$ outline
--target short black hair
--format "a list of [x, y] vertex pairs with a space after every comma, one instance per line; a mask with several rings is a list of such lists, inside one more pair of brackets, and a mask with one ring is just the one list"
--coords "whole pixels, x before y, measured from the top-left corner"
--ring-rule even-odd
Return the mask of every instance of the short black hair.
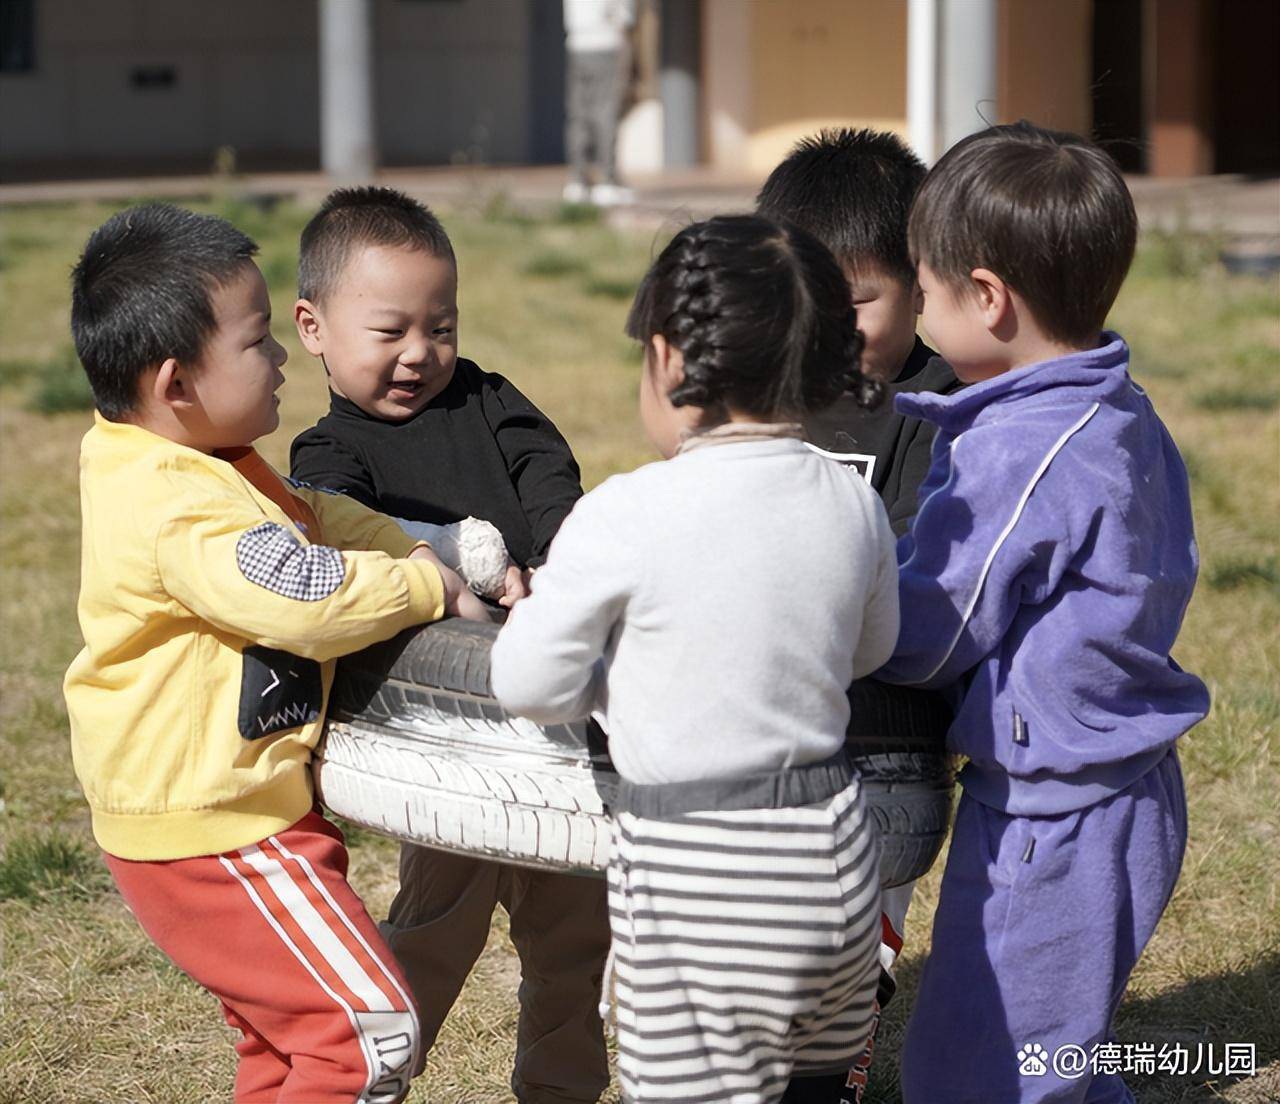
[[197, 360], [216, 326], [211, 293], [237, 276], [258, 250], [254, 241], [221, 218], [198, 214], [175, 206], [157, 203], [130, 208], [115, 214], [91, 234], [71, 276], [71, 327], [76, 351], [90, 381], [96, 407], [109, 420], [121, 421], [136, 407], [139, 378], [170, 357], [188, 363]]
[[752, 215], [717, 217], [691, 225], [679, 232], [654, 262], [638, 290], [626, 324], [627, 335], [646, 344], [658, 333], [683, 354], [685, 378], [669, 395], [674, 404], [704, 407], [704, 425], [726, 420], [730, 408], [759, 417], [795, 419], [825, 407], [848, 390], [868, 407], [880, 398], [881, 386], [860, 373], [862, 341], [844, 275], [828, 250], [804, 229]]
[[769, 175], [756, 199], [759, 214], [800, 226], [828, 247], [838, 260], [856, 272], [872, 263], [911, 285], [916, 275], [907, 247], [907, 221], [912, 201], [926, 173], [924, 164], [895, 134], [867, 129], [824, 129], [815, 137], [804, 138]]
[[1137, 217], [1131, 196], [1115, 161], [1103, 149], [1078, 135], [1044, 129], [1025, 121], [993, 127], [958, 142], [939, 161], [923, 183], [910, 216], [909, 240], [913, 258], [926, 264], [951, 289], [967, 295], [971, 270], [980, 267], [992, 270], [1026, 301], [1040, 327], [1053, 339], [1078, 346], [1096, 339], [1132, 263], [1137, 235]]
[[432, 256], [456, 262], [452, 244], [440, 221], [426, 206], [397, 190], [385, 187], [368, 186], [336, 189], [328, 195], [317, 212], [302, 230], [298, 272], [298, 297], [319, 303], [336, 287], [344, 268], [357, 248], [376, 246], [402, 247], [421, 250]]

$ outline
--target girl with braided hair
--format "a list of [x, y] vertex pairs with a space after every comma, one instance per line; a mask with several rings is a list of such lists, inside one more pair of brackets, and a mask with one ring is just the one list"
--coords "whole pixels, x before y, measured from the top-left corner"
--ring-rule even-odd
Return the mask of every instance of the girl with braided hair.
[[850, 682], [876, 669], [890, 655], [899, 630], [894, 542], [883, 508], [858, 474], [804, 446], [800, 419], [847, 392], [874, 403], [878, 387], [859, 373], [860, 340], [844, 277], [828, 251], [805, 232], [752, 216], [716, 218], [687, 227], [661, 253], [637, 292], [627, 331], [646, 347], [639, 412], [662, 461], [610, 479], [579, 501], [556, 537], [530, 596], [515, 607], [492, 652], [492, 689], [506, 708], [547, 724], [597, 715], [620, 777], [608, 880], [613, 945], [604, 988], [615, 990], [620, 1082], [627, 1101], [779, 1101], [791, 1075], [847, 1070], [870, 1036], [878, 971], [880, 847], [844, 748]]

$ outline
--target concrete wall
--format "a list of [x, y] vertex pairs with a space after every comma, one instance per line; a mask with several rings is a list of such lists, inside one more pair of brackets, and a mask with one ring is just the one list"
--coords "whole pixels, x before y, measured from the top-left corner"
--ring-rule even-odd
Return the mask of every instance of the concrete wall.
[[906, 134], [906, 4], [897, 0], [704, 0], [703, 57], [706, 129], [703, 145], [712, 164], [759, 174], [769, 171], [797, 140], [827, 125], [870, 126]]
[[[867, 126], [894, 131], [906, 138], [907, 4], [899, 0], [704, 0], [705, 148], [712, 165], [759, 174], [770, 170], [797, 139], [826, 126]], [[1055, 128], [1087, 132], [1091, 124], [1091, 0], [1000, 0], [998, 23], [998, 101], [983, 108], [993, 123], [1025, 117]]]
[[528, 160], [530, 124], [529, 5], [522, 0], [377, 0], [375, 46], [380, 138], [385, 159], [435, 162], [461, 158], [500, 161]]
[[906, 133], [906, 4], [898, 0], [804, 0], [758, 0], [749, 6], [753, 16], [752, 76], [755, 99], [754, 127], [749, 144], [748, 165], [753, 171], [767, 171], [783, 157], [796, 140], [823, 127], [842, 125], [866, 126]]
[[[33, 72], [0, 75], [0, 162], [97, 160], [101, 159], [209, 157], [218, 146], [233, 145], [240, 153], [318, 159], [319, 127], [316, 2], [310, 0], [41, 0], [36, 5], [36, 64]], [[524, 162], [531, 153], [530, 82], [530, 6], [523, 0], [375, 0], [376, 82], [380, 144], [386, 161], [440, 162], [463, 157]], [[175, 80], [168, 86], [137, 87], [132, 80], [137, 69], [172, 70]]]
[[[223, 143], [265, 147], [288, 153], [317, 145], [315, 5], [307, 0], [282, 0], [269, 4], [247, 0], [225, 0], [217, 4], [188, 0], [40, 0], [35, 9], [35, 68], [30, 73], [0, 75], [0, 156], [7, 160], [112, 157], [159, 153], [175, 156], [209, 152]], [[175, 80], [170, 87], [135, 87], [130, 78], [138, 68], [172, 69]]]
[[1023, 118], [1054, 129], [1088, 133], [1093, 122], [1090, 89], [1092, 69], [1092, 0], [1000, 0], [998, 22], [998, 118], [991, 121], [1010, 122]]

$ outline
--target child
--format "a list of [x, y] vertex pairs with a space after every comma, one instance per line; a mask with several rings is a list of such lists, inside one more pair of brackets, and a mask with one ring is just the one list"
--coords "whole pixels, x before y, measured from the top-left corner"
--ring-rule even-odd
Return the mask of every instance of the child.
[[[832, 251], [844, 271], [865, 342], [862, 371], [886, 383], [889, 395], [926, 392], [950, 393], [960, 386], [948, 365], [915, 334], [921, 299], [907, 245], [907, 217], [915, 194], [926, 172], [918, 158], [892, 133], [836, 128], [800, 142], [771, 173], [757, 197], [757, 212], [774, 220], [790, 222], [808, 231]], [[916, 491], [927, 470], [935, 428], [931, 423], [896, 411], [890, 403], [868, 410], [847, 396], [805, 419], [806, 440], [858, 468], [881, 497], [896, 535], [904, 534], [916, 509]]]
[[317, 813], [308, 764], [320, 730], [335, 657], [477, 602], [454, 574], [389, 521], [348, 500], [290, 488], [252, 450], [252, 441], [275, 430], [285, 352], [269, 333], [270, 305], [252, 241], [221, 220], [157, 204], [119, 212], [93, 233], [73, 274], [72, 330], [98, 409], [81, 451], [83, 539], [79, 620], [86, 644], [65, 677], [74, 762], [110, 872], [141, 926], [173, 962], [220, 999], [227, 1022], [242, 1032], [236, 1100], [401, 1101], [419, 1054], [416, 1014], [399, 971], [347, 879], [342, 835]]
[[[292, 473], [309, 484], [343, 492], [375, 508], [413, 522], [450, 523], [474, 514], [498, 527], [514, 561], [503, 602], [509, 604], [525, 594], [522, 570], [541, 563], [553, 536], [581, 493], [578, 470], [567, 444], [549, 420], [507, 380], [458, 357], [457, 269], [451, 244], [438, 220], [420, 204], [388, 188], [334, 191], [302, 233], [296, 320], [302, 343], [325, 365], [331, 388], [331, 412], [293, 442]], [[424, 1041], [430, 1047], [487, 940], [493, 910], [500, 901], [511, 915], [511, 935], [522, 962], [521, 1009], [512, 1087], [520, 1101], [595, 1101], [608, 1084], [607, 1054], [595, 1001], [608, 945], [605, 891], [600, 880], [534, 870], [407, 844], [401, 850], [401, 885], [383, 929], [419, 1001]]]
[[899, 407], [941, 427], [918, 513], [899, 549], [903, 635], [880, 678], [926, 686], [957, 684], [962, 699], [948, 742], [968, 759], [926, 967], [902, 1055], [904, 1096], [908, 1102], [1133, 1100], [1118, 1075], [1063, 1074], [1051, 1061], [1059, 1047], [1105, 1044], [1127, 980], [1174, 888], [1185, 846], [1187, 807], [1174, 742], [1208, 711], [1206, 687], [1169, 658], [1198, 569], [1186, 472], [1171, 438], [1128, 372], [1128, 348], [1102, 326], [1131, 262], [1136, 236], [1135, 210], [1119, 171], [1104, 152], [1077, 137], [1021, 124], [991, 128], [952, 147], [925, 180], [910, 217], [910, 241], [924, 295], [923, 324], [968, 389], [954, 396], [903, 396]]
[[[886, 383], [889, 394], [952, 393], [960, 386], [949, 366], [915, 334], [921, 298], [907, 244], [907, 220], [913, 198], [926, 173], [923, 163], [892, 133], [841, 128], [801, 141], [768, 177], [757, 199], [759, 213], [807, 229], [833, 252], [845, 273], [864, 342], [862, 370]], [[927, 472], [936, 428], [933, 423], [895, 411], [891, 403], [869, 409], [844, 395], [833, 404], [805, 419], [806, 440], [826, 453], [857, 468], [880, 495], [895, 534], [904, 534], [915, 512], [919, 485]], [[902, 948], [905, 921], [915, 882], [882, 891], [883, 935], [878, 1003], [883, 1009], [896, 991], [892, 968]], [[821, 1079], [796, 1079], [787, 1103], [856, 1101], [866, 1083], [872, 1055], [869, 1048], [848, 1075]], [[908, 690], [902, 692], [937, 698], [933, 691]]]
[[[798, 229], [747, 216], [717, 218], [685, 228], [659, 256], [636, 296], [627, 332], [646, 346], [639, 410], [647, 432], [665, 461], [611, 479], [578, 502], [535, 580], [533, 595], [516, 607], [492, 649], [493, 691], [506, 708], [549, 724], [599, 712], [620, 779], [609, 878], [620, 1077], [625, 1100], [777, 1102], [793, 1069], [817, 1073], [845, 1070], [866, 1044], [872, 1022], [879, 932], [878, 841], [844, 750], [849, 683], [887, 658], [898, 630], [892, 537], [883, 509], [856, 473], [805, 448], [798, 419], [851, 389], [868, 403], [879, 389], [857, 371], [860, 340], [843, 276], [824, 246]], [[787, 304], [787, 310], [760, 311], [760, 303]]]

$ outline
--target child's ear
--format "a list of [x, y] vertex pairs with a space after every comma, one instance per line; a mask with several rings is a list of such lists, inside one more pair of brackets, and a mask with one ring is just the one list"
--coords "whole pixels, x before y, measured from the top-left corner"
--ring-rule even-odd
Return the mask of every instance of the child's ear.
[[197, 397], [191, 385], [189, 372], [175, 358], [168, 358], [159, 367], [149, 383], [150, 397], [157, 406], [172, 409], [175, 413], [184, 412], [196, 403]]
[[1003, 330], [1013, 307], [1010, 290], [1003, 280], [992, 271], [984, 268], [976, 268], [969, 273], [972, 284], [971, 290], [976, 297], [985, 327], [991, 332], [996, 333]]
[[917, 278], [912, 281], [912, 302], [914, 313], [919, 316], [923, 313], [924, 303], [924, 294]]
[[310, 300], [300, 298], [295, 302], [294, 315], [295, 323], [300, 340], [306, 350], [313, 356], [322, 356], [324, 353], [319, 312], [317, 308]]
[[667, 395], [685, 380], [684, 359], [682, 351], [673, 345], [661, 334], [655, 334], [651, 339], [649, 359], [655, 379], [661, 394]]

